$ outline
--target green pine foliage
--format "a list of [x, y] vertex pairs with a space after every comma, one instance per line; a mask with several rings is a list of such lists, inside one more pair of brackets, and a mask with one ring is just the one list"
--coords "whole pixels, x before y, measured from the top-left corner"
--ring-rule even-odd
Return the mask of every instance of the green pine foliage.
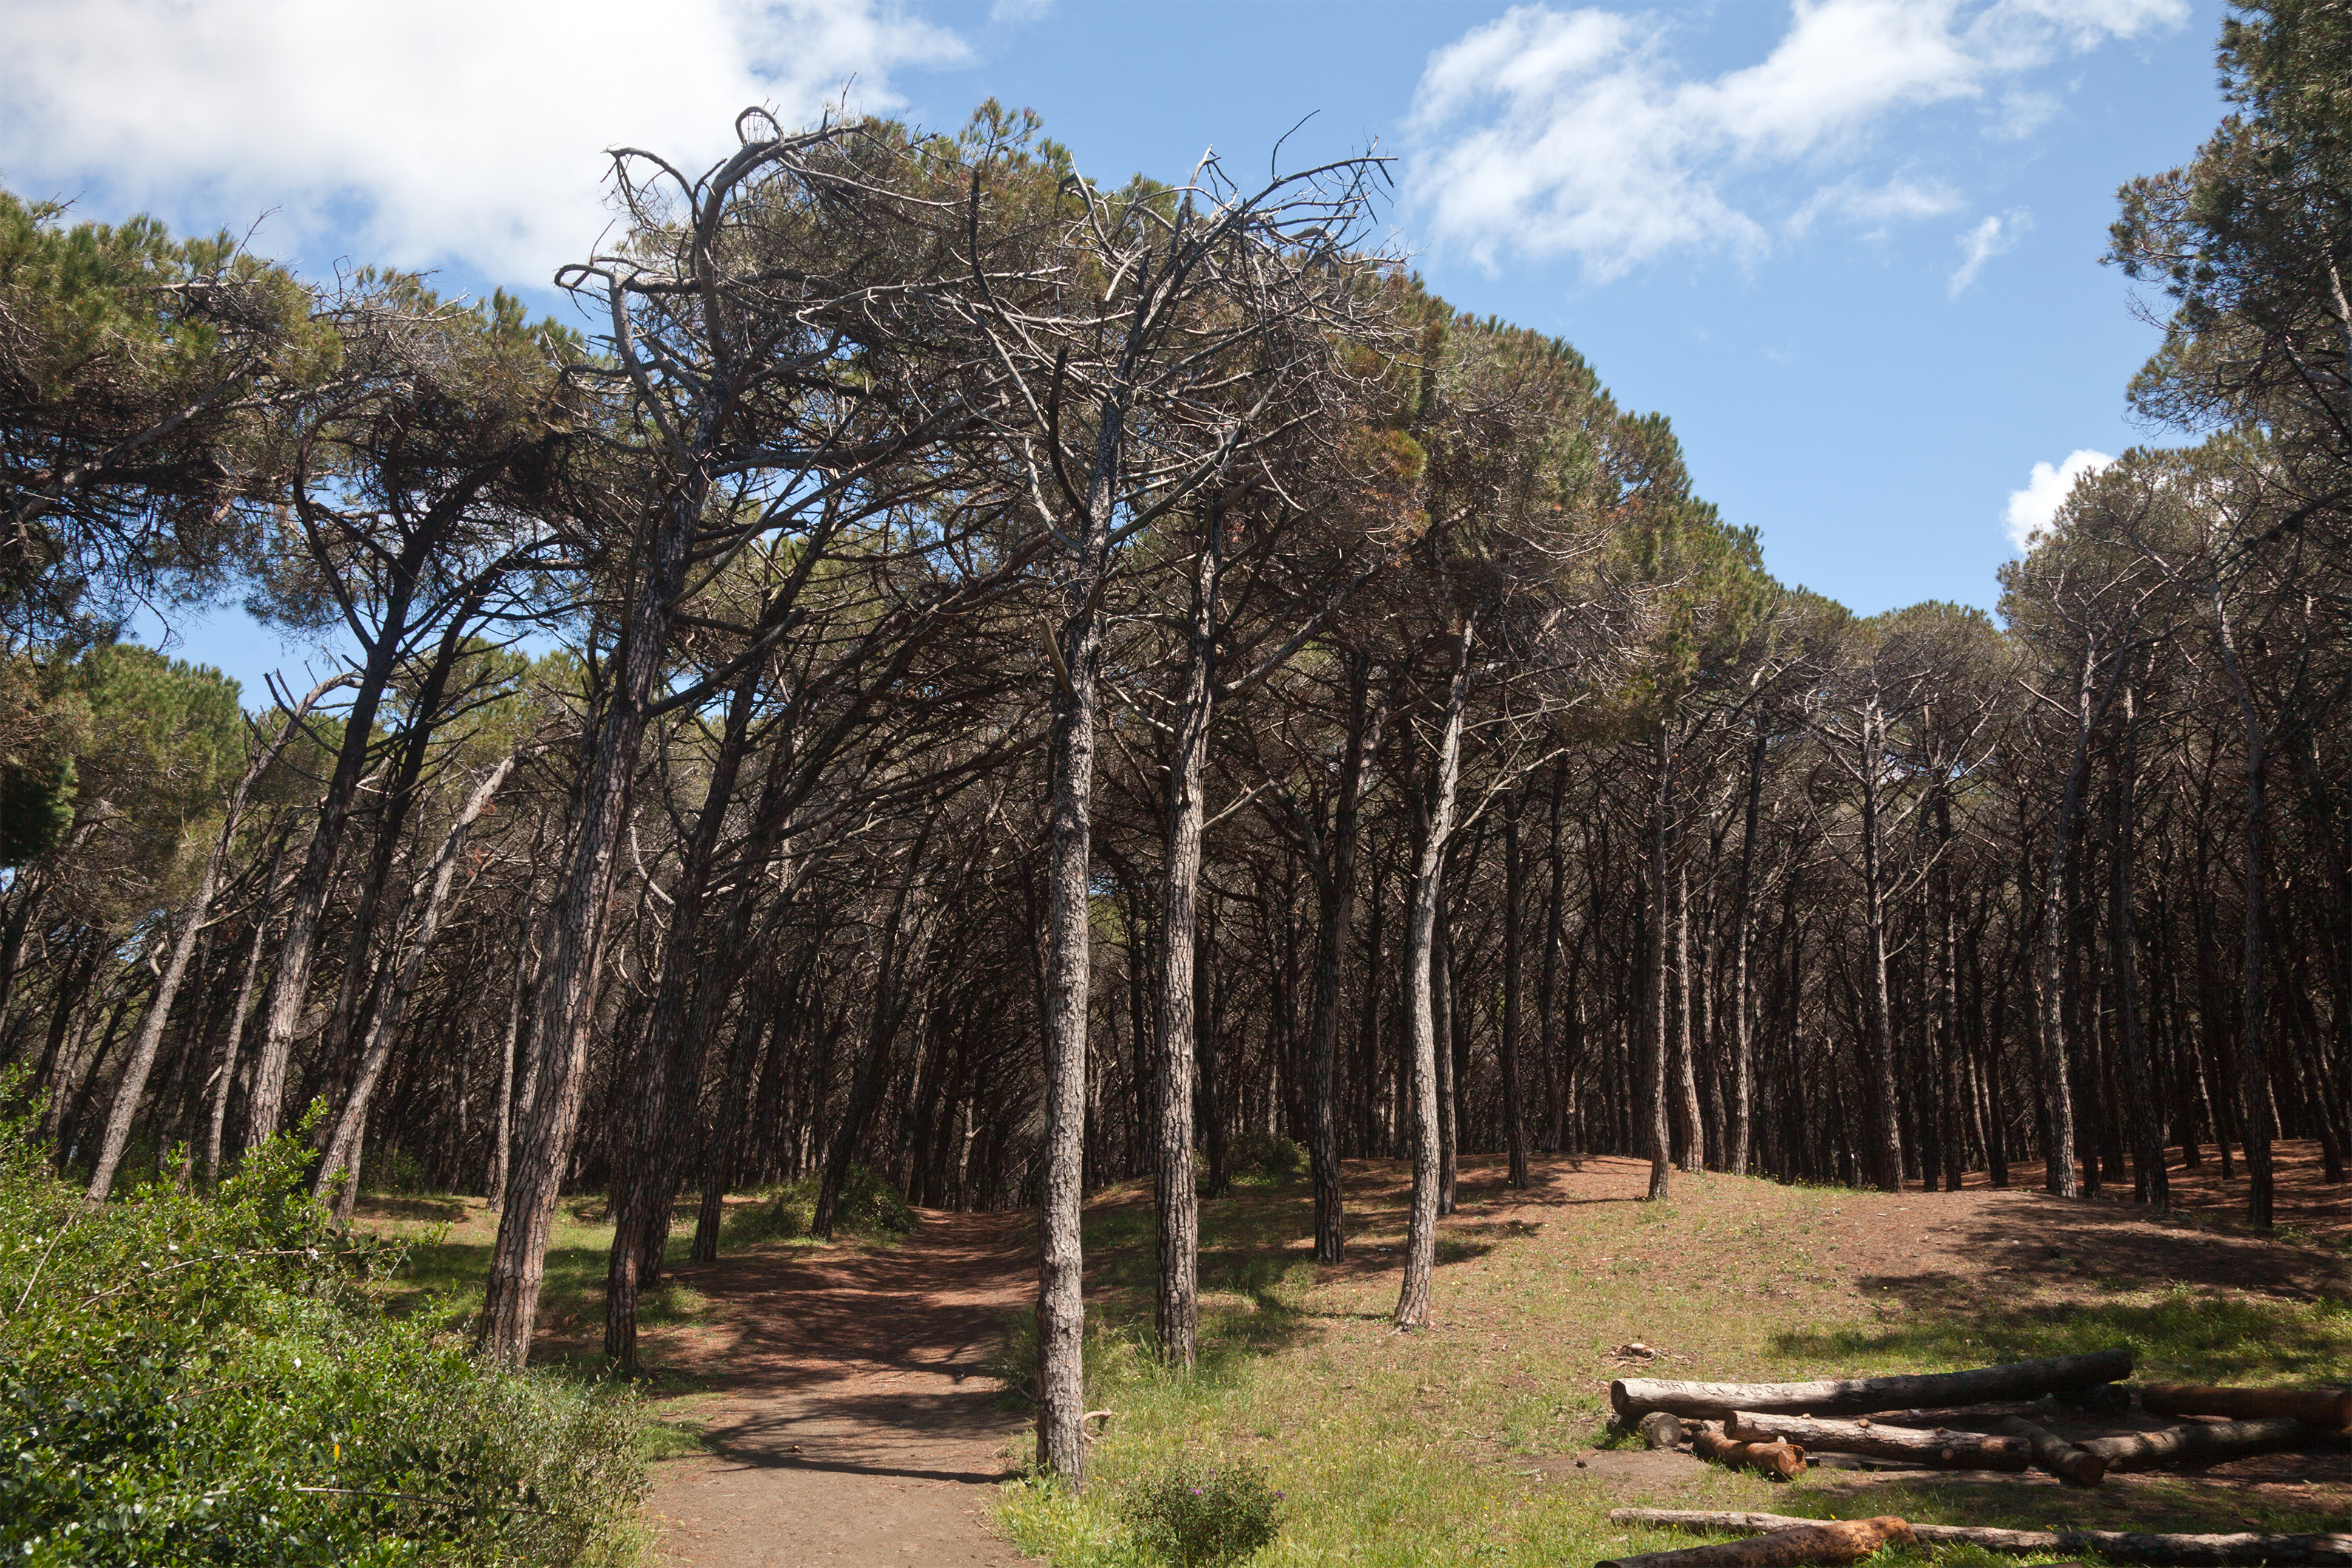
[[425, 1322], [384, 1316], [369, 1284], [398, 1254], [339, 1234], [300, 1182], [310, 1151], [292, 1134], [268, 1145], [211, 1201], [179, 1194], [167, 1180], [92, 1210], [48, 1169], [25, 1122], [0, 1124], [0, 1421], [14, 1451], [0, 1462], [0, 1559], [26, 1565], [193, 1563], [348, 1564], [623, 1564], [639, 1560], [643, 1479], [635, 1404], [627, 1394], [494, 1372]]

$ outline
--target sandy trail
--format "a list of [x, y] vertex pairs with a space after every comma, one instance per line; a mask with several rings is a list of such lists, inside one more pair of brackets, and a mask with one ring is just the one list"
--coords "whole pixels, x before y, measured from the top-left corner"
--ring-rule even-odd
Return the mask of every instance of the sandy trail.
[[712, 1300], [714, 1325], [665, 1344], [665, 1360], [717, 1387], [714, 1400], [697, 1406], [709, 1452], [656, 1466], [652, 1508], [664, 1528], [664, 1561], [679, 1568], [808, 1568], [888, 1563], [929, 1563], [1011, 1568], [1030, 1562], [990, 1528], [985, 1512], [994, 1485], [1008, 1473], [1007, 1441], [1023, 1423], [996, 1402], [999, 1385], [981, 1369], [1007, 1311], [1024, 1304], [1034, 1288], [1027, 1215], [923, 1213], [920, 1228], [899, 1247], [870, 1249], [775, 1249], [677, 1270], [677, 1278]]

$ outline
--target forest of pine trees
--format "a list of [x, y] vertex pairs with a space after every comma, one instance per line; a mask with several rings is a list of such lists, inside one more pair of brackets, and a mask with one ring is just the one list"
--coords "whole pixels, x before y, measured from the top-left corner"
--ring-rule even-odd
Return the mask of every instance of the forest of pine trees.
[[[1999, 615], [1937, 601], [1865, 618], [1766, 573], [1759, 541], [1695, 495], [1667, 419], [1624, 410], [1569, 344], [1453, 308], [1371, 248], [1385, 166], [1369, 158], [1240, 185], [1212, 162], [1179, 185], [1091, 183], [1029, 118], [986, 107], [952, 138], [872, 120], [792, 131], [750, 111], [730, 160], [703, 173], [621, 155], [615, 237], [561, 277], [578, 329], [370, 270], [326, 285], [142, 221], [108, 228], [0, 194], [0, 1057], [62, 1170], [95, 1200], [151, 1174], [203, 1191], [277, 1132], [302, 1128], [318, 1191], [348, 1212], [362, 1182], [487, 1194], [502, 1216], [478, 1343], [509, 1364], [527, 1355], [559, 1196], [611, 1194], [606, 1351], [625, 1366], [674, 1224], [711, 1254], [724, 1194], [814, 1176], [820, 1232], [859, 1166], [923, 1207], [1040, 1210], [1041, 1459], [1081, 1472], [1079, 1202], [1104, 1183], [1158, 1174], [1161, 1346], [1192, 1355], [1198, 1197], [1296, 1144], [1312, 1168], [1318, 1259], [1348, 1247], [1347, 1159], [1410, 1158], [1415, 1207], [1398, 1324], [1427, 1321], [1435, 1234], [1463, 1153], [1637, 1155], [1664, 1197], [1679, 1166], [1884, 1189], [1989, 1180], [2167, 1204], [2167, 1151], [2242, 1179], [2251, 1220], [2271, 1222], [2273, 1144], [2311, 1138], [2343, 1181], [2352, 1068], [2352, 315], [2342, 14], [2282, 0], [2224, 35], [2231, 116], [2187, 166], [2127, 186], [2109, 253], [2167, 330], [2128, 397], [2182, 444], [2137, 450], [2085, 481], [2001, 580]], [[121, 639], [129, 615], [225, 598], [347, 660], [264, 694]]]

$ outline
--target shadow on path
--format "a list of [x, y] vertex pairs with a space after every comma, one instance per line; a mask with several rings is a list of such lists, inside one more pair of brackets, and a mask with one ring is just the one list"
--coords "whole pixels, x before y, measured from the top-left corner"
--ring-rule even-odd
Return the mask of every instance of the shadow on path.
[[1021, 1422], [995, 1403], [1000, 1385], [982, 1370], [1005, 1313], [1026, 1302], [1035, 1275], [1028, 1216], [925, 1213], [916, 1232], [896, 1247], [769, 1248], [676, 1272], [676, 1278], [710, 1301], [709, 1324], [664, 1339], [665, 1363], [709, 1389], [710, 1402], [696, 1409], [708, 1452], [656, 1466], [653, 1507], [665, 1524], [664, 1561], [682, 1568], [799, 1568], [800, 1564], [938, 1563], [1007, 1568], [1027, 1562], [987, 1526], [988, 1489], [1009, 1473], [1006, 1444]]

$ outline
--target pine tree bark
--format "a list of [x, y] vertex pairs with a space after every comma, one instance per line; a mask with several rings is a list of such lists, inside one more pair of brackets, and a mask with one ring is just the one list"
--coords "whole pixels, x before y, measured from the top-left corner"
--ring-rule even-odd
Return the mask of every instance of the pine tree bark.
[[2265, 906], [2267, 880], [2265, 820], [2266, 731], [2256, 712], [2250, 685], [2242, 665], [2222, 584], [2217, 575], [2207, 586], [2223, 664], [2241, 718], [2245, 748], [2242, 856], [2245, 908], [2242, 977], [2242, 1023], [2238, 1051], [2242, 1123], [2241, 1135], [2249, 1184], [2248, 1214], [2252, 1223], [2266, 1229], [2273, 1224], [2274, 1187], [2269, 1113], [2271, 1088], [2265, 1033]]
[[[1352, 929], [1363, 781], [1367, 765], [1381, 745], [1387, 707], [1385, 695], [1375, 701], [1369, 690], [1370, 658], [1360, 652], [1349, 655], [1349, 707], [1347, 735], [1330, 827], [1320, 853], [1312, 857], [1319, 907], [1308, 1067], [1307, 1124], [1311, 1176], [1315, 1197], [1315, 1255], [1318, 1262], [1338, 1263], [1345, 1252], [1345, 1215], [1339, 1161], [1338, 1053], [1345, 991], [1344, 958]], [[1377, 991], [1377, 979], [1367, 963], [1363, 982], [1367, 991]], [[1373, 1087], [1367, 1074], [1360, 1090], [1369, 1103]]]
[[1750, 977], [1755, 855], [1768, 737], [1762, 719], [1750, 744], [1740, 862], [1738, 877], [1732, 942], [1734, 971], [1730, 999], [1733, 1017], [1732, 1090], [1726, 1166], [1733, 1176], [1747, 1175], [1751, 1155], [1753, 1091], [1753, 1020], [1755, 1013]]
[[371, 1017], [355, 1082], [329, 1139], [312, 1189], [314, 1197], [333, 1194], [338, 1215], [348, 1221], [358, 1186], [362, 1144], [372, 1098], [386, 1065], [433, 942], [446, 914], [459, 859], [466, 838], [515, 765], [520, 753], [509, 753], [475, 789], [448, 830], [427, 873], [429, 880], [423, 908], [383, 1001]]
[[1161, 1356], [1188, 1370], [1196, 1360], [1198, 1328], [1198, 1193], [1193, 1166], [1196, 1025], [1195, 990], [1205, 761], [1213, 713], [1222, 517], [1212, 507], [1202, 528], [1193, 567], [1185, 685], [1178, 705], [1164, 800], [1163, 873], [1158, 978], [1157, 1123], [1153, 1143], [1157, 1264], [1156, 1325]]
[[1514, 789], [1505, 803], [1506, 894], [1504, 916], [1504, 985], [1503, 1017], [1498, 1051], [1507, 1160], [1507, 1186], [1524, 1192], [1529, 1186], [1527, 1136], [1521, 1087], [1520, 1037], [1522, 1028], [1524, 877], [1521, 835], [1523, 792]]
[[1866, 972], [1871, 1103], [1866, 1110], [1873, 1185], [1891, 1193], [1901, 1189], [1903, 1154], [1895, 1041], [1889, 990], [1886, 892], [1881, 818], [1885, 753], [1885, 718], [1874, 700], [1862, 715], [1861, 821], [1866, 944]]
[[1675, 755], [1669, 725], [1661, 719], [1654, 741], [1654, 789], [1645, 989], [1641, 1020], [1646, 1148], [1652, 1166], [1646, 1198], [1653, 1202], [1667, 1199], [1673, 1161], [1668, 1092], [1667, 946], [1672, 846], [1672, 809]]
[[279, 1131], [289, 1061], [309, 994], [311, 970], [332, 889], [333, 868], [372, 747], [375, 717], [404, 641], [393, 630], [404, 627], [425, 551], [434, 535], [421, 530], [397, 560], [381, 619], [382, 632], [367, 648], [367, 658], [357, 675], [335, 766], [320, 806], [317, 824], [292, 891], [286, 926], [263, 1016], [263, 1030], [248, 1096], [244, 1146], [252, 1150]]
[[1404, 1272], [1393, 1321], [1398, 1329], [1425, 1328], [1430, 1318], [1441, 1179], [1434, 987], [1435, 930], [1443, 888], [1443, 869], [1454, 826], [1475, 627], [1474, 618], [1465, 614], [1455, 629], [1454, 665], [1438, 739], [1416, 815], [1420, 841], [1411, 889], [1404, 959], [1413, 1152], [1413, 1174]]

